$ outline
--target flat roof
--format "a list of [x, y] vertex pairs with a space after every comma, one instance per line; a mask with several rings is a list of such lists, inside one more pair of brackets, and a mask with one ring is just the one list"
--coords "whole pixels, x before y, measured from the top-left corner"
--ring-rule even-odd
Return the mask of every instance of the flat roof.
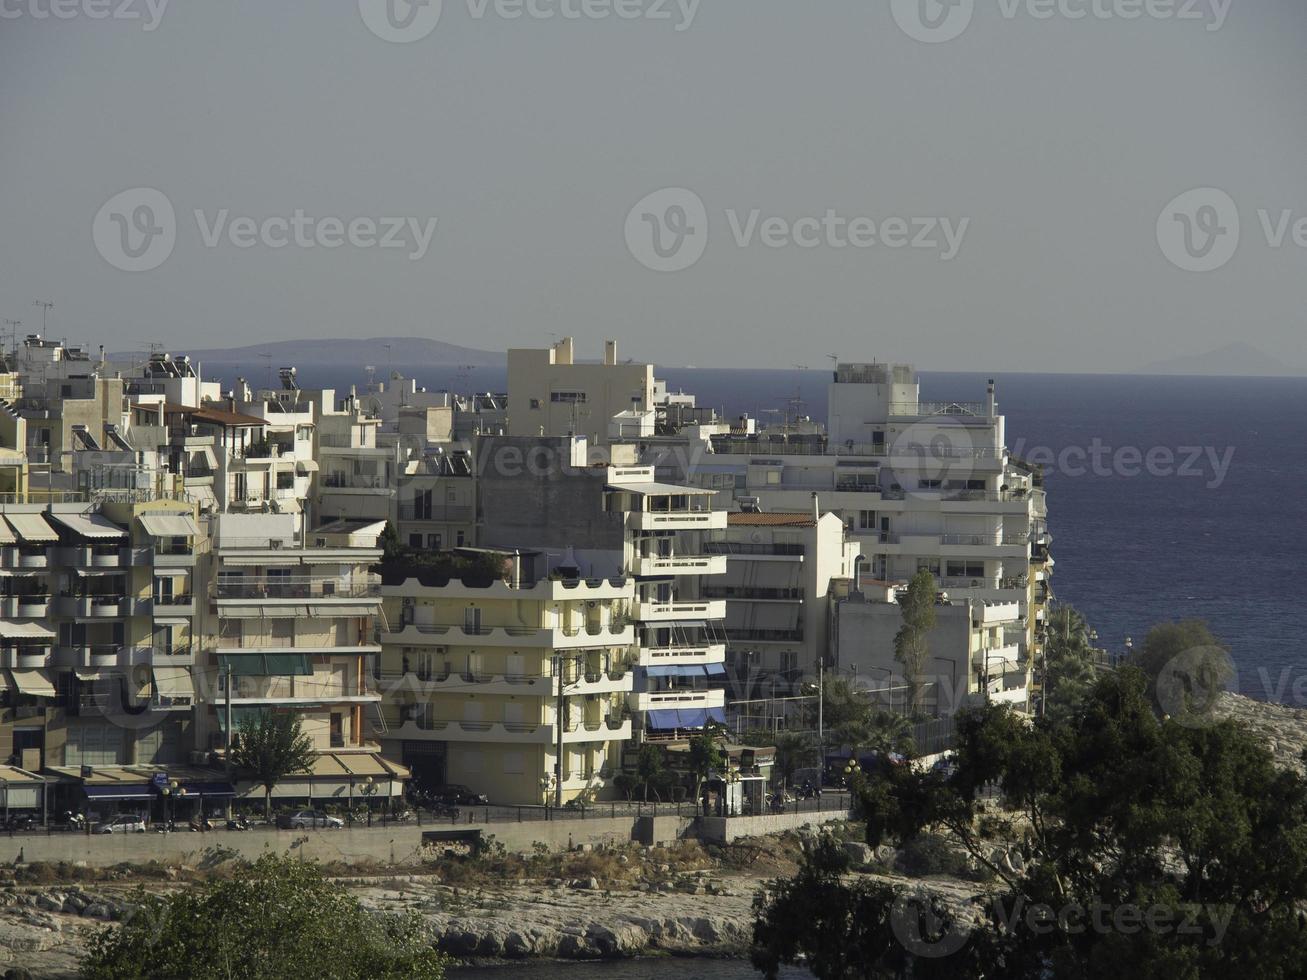
[[635, 483], [616, 482], [608, 484], [608, 489], [648, 496], [655, 495], [712, 495], [718, 491], [703, 488], [652, 482], [644, 483]]

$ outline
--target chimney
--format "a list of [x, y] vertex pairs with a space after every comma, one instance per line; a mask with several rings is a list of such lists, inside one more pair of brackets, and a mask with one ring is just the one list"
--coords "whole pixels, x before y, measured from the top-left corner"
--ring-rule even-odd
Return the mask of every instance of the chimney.
[[995, 379], [990, 378], [988, 382], [987, 393], [987, 412], [989, 418], [993, 418], [997, 415]]
[[573, 365], [574, 349], [573, 338], [569, 336], [561, 339], [554, 347], [555, 355], [553, 363], [557, 365]]
[[519, 550], [515, 550], [512, 559], [511, 588], [516, 590], [521, 588], [521, 566], [522, 558]]
[[615, 366], [617, 363], [617, 344], [615, 340], [609, 340], [605, 342], [604, 357], [604, 364], [607, 366]]
[[819, 523], [821, 516], [818, 493], [815, 490], [811, 495], [812, 499], [813, 513], [813, 517], [814, 521]]

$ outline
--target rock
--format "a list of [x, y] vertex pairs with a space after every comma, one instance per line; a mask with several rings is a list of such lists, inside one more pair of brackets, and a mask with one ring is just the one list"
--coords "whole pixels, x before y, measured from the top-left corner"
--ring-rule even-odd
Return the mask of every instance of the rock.
[[843, 850], [853, 863], [860, 865], [871, 864], [875, 858], [875, 853], [869, 845], [863, 842], [851, 841], [843, 843]]
[[81, 914], [85, 917], [101, 919], [108, 919], [112, 916], [108, 905], [97, 902], [87, 905]]
[[55, 912], [63, 910], [63, 900], [59, 897], [41, 894], [37, 896], [35, 900], [36, 907], [45, 911]]
[[62, 911], [67, 914], [80, 915], [87, 905], [86, 901], [76, 895], [70, 895], [63, 901]]

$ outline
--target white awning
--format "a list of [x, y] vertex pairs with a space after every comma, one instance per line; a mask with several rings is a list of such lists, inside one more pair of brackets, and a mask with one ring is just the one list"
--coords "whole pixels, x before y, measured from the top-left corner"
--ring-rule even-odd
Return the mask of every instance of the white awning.
[[23, 670], [15, 669], [10, 672], [14, 685], [19, 692], [30, 696], [54, 698], [57, 694], [49, 671], [43, 670]]
[[309, 611], [312, 617], [317, 618], [354, 617], [371, 616], [377, 612], [377, 608], [373, 606], [359, 605], [323, 605], [309, 607]]
[[96, 513], [80, 514], [71, 514], [51, 513], [53, 519], [81, 537], [93, 540], [106, 540], [127, 538], [127, 530]]
[[186, 494], [197, 503], [202, 510], [216, 508], [217, 501], [212, 487], [204, 483], [186, 487]]
[[101, 672], [94, 669], [84, 668], [79, 667], [73, 669], [78, 680], [86, 682], [93, 682], [98, 681], [104, 676]]
[[140, 515], [138, 519], [147, 533], [154, 537], [164, 538], [183, 537], [198, 537], [200, 532], [195, 520], [188, 514], [161, 514], [153, 513]]
[[17, 538], [13, 530], [5, 521], [1, 516], [0, 519], [0, 546], [8, 545], [12, 545], [17, 542]]
[[57, 634], [52, 630], [37, 623], [26, 623], [0, 622], [0, 637], [7, 639], [44, 639], [49, 640], [54, 639]]
[[33, 544], [53, 543], [58, 541], [58, 534], [39, 513], [24, 513], [6, 513], [5, 518], [24, 543]]
[[222, 619], [283, 618], [306, 618], [309, 614], [308, 607], [301, 605], [288, 605], [284, 606], [269, 605], [265, 606], [248, 606], [219, 607], [218, 616]]
[[716, 491], [699, 487], [685, 486], [651, 482], [647, 483], [612, 483], [608, 485], [609, 489], [647, 496], [688, 495], [714, 495]]
[[320, 468], [318, 461], [311, 459], [296, 460], [296, 470], [299, 475], [306, 475], [310, 473], [318, 472]]
[[292, 498], [285, 498], [276, 501], [276, 508], [278, 513], [289, 514], [296, 514], [301, 513], [302, 509], [301, 503], [298, 499]]
[[156, 693], [161, 696], [172, 698], [194, 698], [195, 694], [194, 680], [189, 669], [184, 667], [155, 666], [153, 671]]

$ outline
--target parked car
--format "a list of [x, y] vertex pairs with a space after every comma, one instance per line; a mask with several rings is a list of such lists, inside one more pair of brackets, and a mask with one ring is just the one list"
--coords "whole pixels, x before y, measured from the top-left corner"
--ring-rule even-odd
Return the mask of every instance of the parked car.
[[93, 833], [100, 834], [145, 833], [147, 828], [145, 818], [139, 815], [127, 814], [119, 814], [105, 821], [100, 822], [93, 827]]
[[318, 828], [335, 829], [344, 827], [344, 821], [319, 810], [304, 809], [290, 814], [282, 814], [277, 816], [277, 826], [282, 829], [299, 829]]
[[475, 793], [465, 785], [459, 784], [446, 784], [432, 788], [430, 796], [433, 802], [449, 805], [461, 806], [474, 805], [487, 805], [489, 801], [487, 795]]

